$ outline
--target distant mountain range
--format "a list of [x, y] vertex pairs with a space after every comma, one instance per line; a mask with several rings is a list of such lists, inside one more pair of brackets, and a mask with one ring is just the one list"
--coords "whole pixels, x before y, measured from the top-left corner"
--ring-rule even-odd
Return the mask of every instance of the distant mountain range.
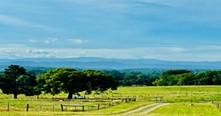
[[114, 59], [104, 58], [84, 57], [81, 57], [77, 58], [36, 58], [16, 59], [0, 59], [0, 65], [1, 67], [5, 67], [12, 64], [17, 64], [17, 65], [33, 67], [69, 67], [85, 69], [126, 69], [147, 68], [151, 68], [172, 69], [221, 69], [221, 62], [203, 62], [183, 61], [169, 61], [150, 59]]

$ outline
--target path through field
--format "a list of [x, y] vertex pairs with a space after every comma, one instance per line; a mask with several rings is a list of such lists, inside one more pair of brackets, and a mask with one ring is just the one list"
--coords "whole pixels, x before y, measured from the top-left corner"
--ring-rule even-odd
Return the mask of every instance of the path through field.
[[151, 104], [143, 106], [133, 110], [119, 114], [113, 115], [114, 116], [126, 116], [135, 114], [142, 115], [147, 114], [162, 106], [170, 104], [168, 103], [153, 103], [155, 104]]

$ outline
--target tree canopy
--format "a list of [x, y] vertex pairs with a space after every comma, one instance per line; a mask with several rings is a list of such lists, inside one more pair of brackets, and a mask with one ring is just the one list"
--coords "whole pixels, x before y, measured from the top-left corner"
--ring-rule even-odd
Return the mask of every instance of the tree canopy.
[[94, 91], [104, 91], [110, 88], [112, 89], [116, 89], [117, 85], [113, 82], [115, 82], [112, 77], [108, 76], [105, 74], [99, 71], [93, 70], [77, 71], [79, 70], [68, 68], [59, 68], [57, 69], [49, 70], [44, 74], [38, 76], [37, 79], [39, 85], [38, 85], [44, 92], [53, 94], [53, 95], [57, 94], [61, 92], [67, 92], [68, 94], [68, 99], [71, 99], [73, 94], [78, 94], [78, 92], [85, 91], [89, 92]]
[[1, 77], [0, 75], [0, 88], [2, 89], [3, 93], [10, 94], [14, 94], [14, 99], [17, 99], [17, 95], [19, 94], [32, 95], [36, 94], [34, 88], [37, 83], [35, 79], [35, 76], [28, 73], [27, 73], [25, 68], [18, 65], [11, 65], [7, 68], [5, 69], [2, 75]]
[[162, 85], [166, 86], [177, 85], [220, 85], [221, 83], [221, 71], [215, 71], [209, 70], [211, 71], [206, 71], [198, 73], [192, 73], [191, 71], [183, 70], [168, 70], [160, 75], [158, 79], [153, 82], [156, 85]]

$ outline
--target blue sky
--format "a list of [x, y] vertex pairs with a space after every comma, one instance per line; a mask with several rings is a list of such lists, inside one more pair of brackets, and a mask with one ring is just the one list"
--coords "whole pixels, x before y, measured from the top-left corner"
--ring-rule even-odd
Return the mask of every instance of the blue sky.
[[0, 58], [40, 58], [44, 57], [49, 58], [93, 57], [117, 58], [128, 59], [157, 59], [179, 61], [221, 61], [221, 8], [221, 0], [210, 0], [206, 1], [198, 0], [21, 0], [17, 1], [11, 0], [0, 0]]

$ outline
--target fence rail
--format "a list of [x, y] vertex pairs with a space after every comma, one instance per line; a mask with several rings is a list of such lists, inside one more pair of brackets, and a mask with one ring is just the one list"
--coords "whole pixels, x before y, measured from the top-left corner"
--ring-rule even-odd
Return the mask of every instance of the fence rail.
[[[46, 100], [49, 102], [45, 102], [40, 100], [42, 102], [38, 102], [35, 100], [31, 101], [27, 100], [20, 100], [17, 102], [12, 102], [0, 103], [0, 111], [28, 111], [26, 112], [35, 111], [85, 111], [94, 110], [98, 110], [111, 107], [119, 104], [123, 102], [133, 101], [137, 101], [135, 97], [126, 97], [122, 98], [118, 97], [113, 97], [115, 98], [89, 98], [83, 100], [83, 102], [81, 98], [80, 101], [76, 101], [72, 100], [67, 101], [65, 98], [61, 99], [59, 98], [55, 101], [51, 101], [50, 99]], [[85, 100], [87, 100], [90, 102], [85, 102]]]

